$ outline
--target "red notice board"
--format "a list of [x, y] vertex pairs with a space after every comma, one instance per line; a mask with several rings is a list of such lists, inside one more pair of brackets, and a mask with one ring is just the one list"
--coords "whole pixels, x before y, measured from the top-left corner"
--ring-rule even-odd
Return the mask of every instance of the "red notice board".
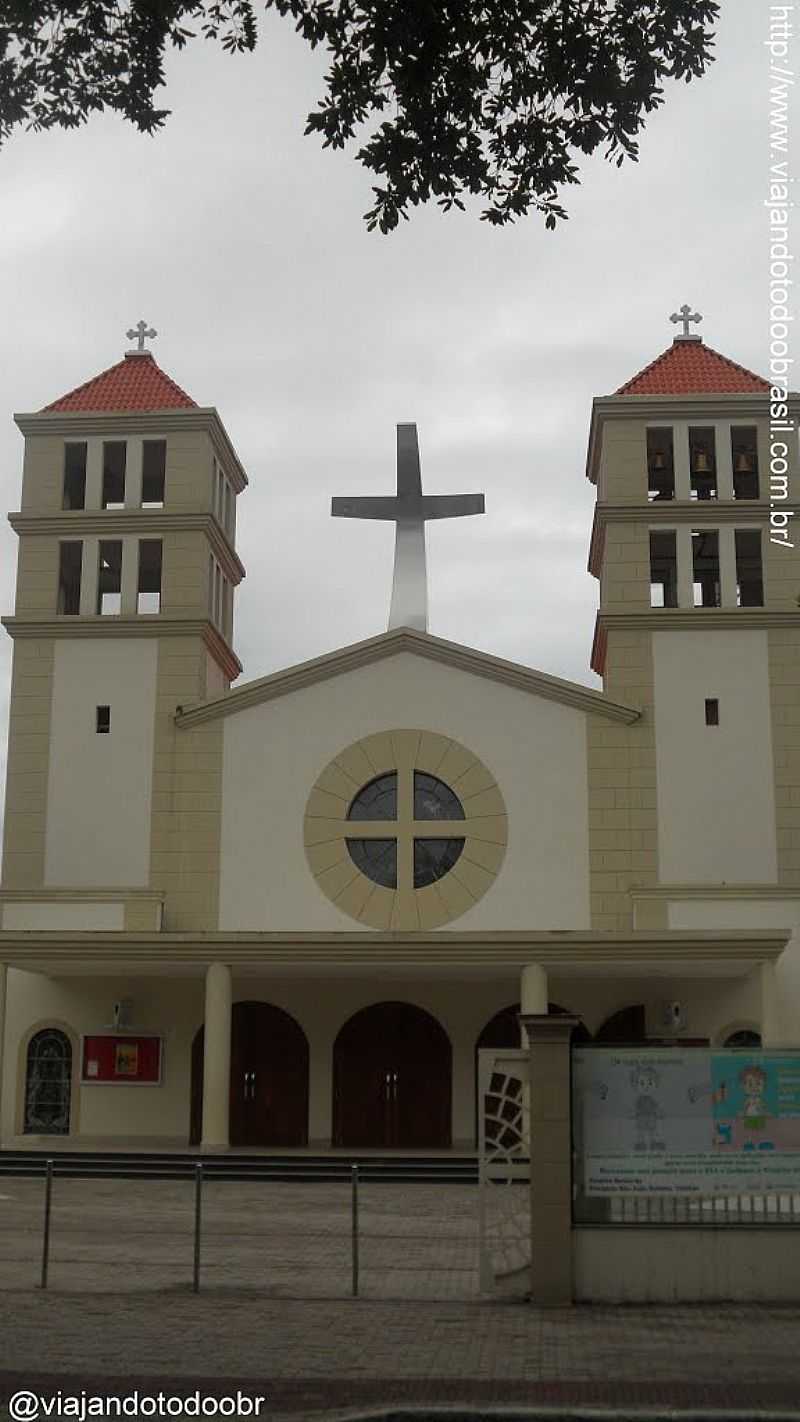
[[106, 1033], [85, 1036], [83, 1042], [82, 1081], [88, 1084], [131, 1084], [158, 1085], [161, 1078], [161, 1038], [155, 1035]]

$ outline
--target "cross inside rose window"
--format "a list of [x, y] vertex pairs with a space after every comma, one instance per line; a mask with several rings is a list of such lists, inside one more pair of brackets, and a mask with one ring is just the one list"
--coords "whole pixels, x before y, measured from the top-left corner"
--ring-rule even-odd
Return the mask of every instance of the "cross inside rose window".
[[382, 774], [365, 785], [350, 804], [347, 816], [349, 823], [358, 822], [359, 837], [348, 837], [346, 843], [351, 858], [361, 872], [376, 884], [392, 889], [423, 888], [442, 878], [459, 859], [465, 844], [462, 825], [465, 815], [461, 802], [449, 786], [433, 775], [408, 769]]

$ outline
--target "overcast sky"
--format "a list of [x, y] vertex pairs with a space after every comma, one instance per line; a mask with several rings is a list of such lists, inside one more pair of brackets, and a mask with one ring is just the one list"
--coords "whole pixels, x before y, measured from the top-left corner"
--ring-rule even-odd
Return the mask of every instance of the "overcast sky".
[[[276, 16], [264, 18], [256, 54], [232, 57], [200, 39], [169, 59], [164, 104], [174, 110], [163, 131], [151, 139], [116, 118], [95, 118], [80, 131], [17, 135], [0, 153], [0, 256], [2, 263], [0, 470], [3, 509], [18, 509], [23, 445], [11, 412], [35, 410], [122, 358], [126, 329], [142, 316], [159, 330], [153, 349], [159, 364], [200, 404], [217, 406], [251, 483], [239, 504], [239, 550], [248, 574], [237, 595], [235, 642], [248, 679], [386, 630], [392, 565], [393, 526], [329, 518], [331, 495], [394, 492], [396, 422], [418, 423], [424, 487], [428, 493], [485, 491], [487, 515], [429, 526], [430, 631], [594, 686], [588, 664], [598, 587], [585, 569], [594, 497], [583, 470], [592, 396], [611, 392], [671, 343], [669, 313], [686, 300], [703, 313], [702, 334], [710, 345], [759, 372], [766, 370], [766, 287], [767, 3], [725, 4], [712, 69], [702, 81], [671, 86], [642, 138], [640, 162], [618, 169], [597, 158], [582, 162], [582, 185], [563, 194], [570, 217], [551, 234], [535, 214], [511, 228], [494, 229], [467, 214], [419, 210], [393, 234], [367, 233], [361, 214], [371, 205], [371, 179], [349, 152], [333, 154], [303, 132], [305, 115], [317, 102], [322, 61]], [[16, 540], [6, 524], [0, 535], [0, 605], [12, 611]], [[7, 702], [11, 642], [2, 638], [0, 678]]]

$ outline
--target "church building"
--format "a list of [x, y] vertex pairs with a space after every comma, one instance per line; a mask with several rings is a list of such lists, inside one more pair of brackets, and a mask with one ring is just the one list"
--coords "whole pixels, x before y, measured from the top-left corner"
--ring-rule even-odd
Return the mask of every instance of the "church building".
[[[4, 1145], [445, 1150], [475, 1149], [477, 1049], [520, 1046], [519, 1013], [573, 1013], [580, 1041], [800, 1045], [800, 556], [770, 525], [770, 384], [691, 335], [686, 307], [683, 335], [616, 391], [593, 401], [586, 472], [598, 492], [589, 553], [600, 594], [591, 661], [603, 691], [432, 636], [427, 630], [424, 520], [482, 510], [481, 497], [422, 495], [415, 427], [399, 425], [397, 497], [334, 500], [333, 513], [395, 520], [398, 540], [389, 630], [253, 681], [242, 680], [235, 639], [235, 603], [245, 571], [235, 545], [248, 479], [216, 408], [198, 406], [145, 349], [144, 322], [121, 362], [16, 422], [24, 438], [15, 611], [2, 622], [14, 645], [0, 913], [0, 1137]], [[799, 480], [796, 431], [787, 439], [789, 497]], [[788, 397], [789, 422], [797, 423], [800, 396]]]

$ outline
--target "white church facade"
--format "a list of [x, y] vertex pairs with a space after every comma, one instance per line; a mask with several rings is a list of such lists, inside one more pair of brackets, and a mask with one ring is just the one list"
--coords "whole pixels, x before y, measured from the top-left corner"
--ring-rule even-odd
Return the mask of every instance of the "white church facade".
[[[15, 608], [3, 623], [14, 644], [0, 921], [0, 1140], [12, 1144], [439, 1150], [475, 1147], [477, 1047], [519, 1045], [518, 1013], [574, 1013], [583, 1041], [800, 1044], [800, 560], [797, 549], [770, 537], [769, 384], [686, 333], [616, 393], [595, 400], [586, 471], [598, 490], [589, 566], [600, 582], [593, 660], [602, 692], [432, 636], [411, 614], [384, 634], [240, 686], [233, 604], [244, 570], [236, 551], [237, 503], [248, 481], [216, 409], [198, 407], [143, 349], [18, 424], [25, 440]], [[789, 444], [789, 489], [798, 478], [796, 433]], [[411, 537], [400, 509], [399, 541]]]

